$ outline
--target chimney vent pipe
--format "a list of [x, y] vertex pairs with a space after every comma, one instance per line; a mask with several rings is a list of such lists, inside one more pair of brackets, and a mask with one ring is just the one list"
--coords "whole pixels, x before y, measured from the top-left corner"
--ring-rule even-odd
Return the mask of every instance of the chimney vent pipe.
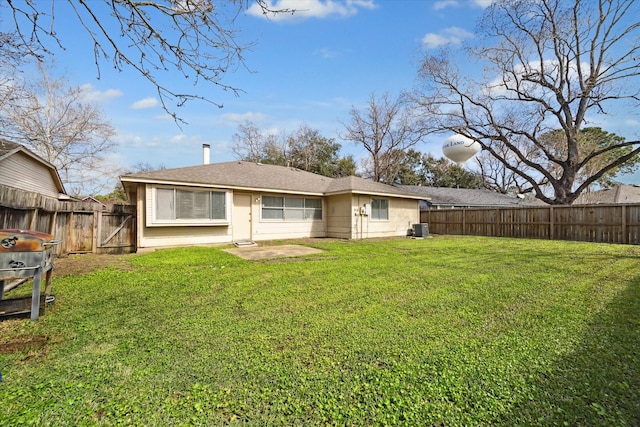
[[210, 163], [210, 145], [208, 144], [203, 144], [203, 164], [206, 165]]

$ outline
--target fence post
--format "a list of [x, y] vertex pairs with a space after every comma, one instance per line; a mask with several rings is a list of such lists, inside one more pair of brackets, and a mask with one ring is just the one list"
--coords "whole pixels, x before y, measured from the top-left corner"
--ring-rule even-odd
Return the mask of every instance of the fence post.
[[628, 241], [627, 227], [626, 216], [626, 205], [622, 204], [624, 205], [621, 205], [621, 221], [622, 243], [627, 245]]
[[31, 212], [30, 218], [29, 229], [32, 230], [36, 230], [37, 225], [38, 213], [38, 209], [36, 206]]
[[554, 211], [553, 206], [549, 206], [549, 240], [554, 240]]
[[102, 212], [103, 211], [95, 209], [93, 213], [93, 224], [92, 228], [93, 230], [92, 249], [92, 253], [98, 253], [98, 245], [100, 237], [101, 232]]
[[462, 235], [465, 235], [466, 233], [466, 217], [465, 212], [466, 214], [466, 210], [464, 207], [462, 210]]

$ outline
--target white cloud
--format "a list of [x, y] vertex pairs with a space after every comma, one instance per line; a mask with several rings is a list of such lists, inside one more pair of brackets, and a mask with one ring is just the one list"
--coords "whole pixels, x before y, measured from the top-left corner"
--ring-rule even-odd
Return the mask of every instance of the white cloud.
[[83, 93], [83, 100], [87, 102], [102, 102], [106, 101], [122, 96], [123, 94], [120, 90], [116, 89], [109, 89], [105, 91], [101, 91], [95, 88], [89, 83], [80, 86]]
[[450, 7], [458, 7], [459, 5], [458, 1], [456, 0], [439, 0], [434, 3], [433, 9], [436, 10], [441, 10]]
[[171, 142], [178, 143], [185, 141], [188, 138], [187, 135], [183, 134], [177, 134], [170, 139]]
[[494, 0], [471, 0], [471, 3], [476, 6], [482, 8], [486, 8], [490, 6], [493, 1]]
[[247, 121], [252, 122], [258, 122], [263, 120], [267, 118], [266, 114], [254, 112], [248, 112], [244, 113], [228, 113], [221, 115], [221, 120], [235, 122], [239, 123]]
[[165, 114], [160, 114], [154, 117], [155, 120], [164, 121], [171, 121], [175, 120], [173, 116], [167, 113], [163, 113]]
[[325, 59], [329, 59], [337, 57], [341, 55], [342, 54], [338, 51], [327, 48], [323, 48], [315, 50], [314, 55], [316, 55], [321, 57]]
[[152, 97], [148, 97], [137, 101], [131, 105], [132, 110], [133, 109], [144, 109], [153, 108], [157, 106], [158, 105], [158, 101], [156, 98]]
[[[442, 10], [448, 8], [457, 8], [465, 5], [461, 4], [461, 0], [439, 0], [434, 3], [433, 8], [435, 11]], [[466, 5], [467, 5], [473, 8], [486, 8], [490, 6], [493, 0], [466, 0]]]
[[311, 18], [346, 17], [357, 14], [360, 9], [367, 9], [371, 10], [378, 7], [373, 0], [267, 0], [266, 3], [270, 10], [294, 10], [294, 13], [272, 13], [265, 15], [261, 7], [256, 3], [247, 9], [247, 13], [254, 16], [264, 17], [276, 21], [300, 21]]
[[469, 39], [474, 37], [473, 33], [470, 32], [459, 27], [450, 27], [437, 34], [435, 33], [429, 33], [424, 36], [422, 40], [424, 46], [428, 49], [439, 47], [447, 44], [460, 45], [465, 39]]

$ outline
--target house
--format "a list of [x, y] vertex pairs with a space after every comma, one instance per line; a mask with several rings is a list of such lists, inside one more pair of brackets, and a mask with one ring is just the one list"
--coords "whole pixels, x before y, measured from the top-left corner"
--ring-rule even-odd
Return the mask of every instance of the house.
[[393, 236], [405, 236], [414, 223], [419, 223], [419, 201], [425, 197], [396, 187], [355, 177], [331, 178], [293, 168], [242, 161], [234, 161], [124, 175], [121, 180], [130, 201], [137, 205], [137, 244], [139, 248], [197, 244], [204, 244], [313, 237], [328, 237], [354, 239]]
[[37, 193], [60, 200], [69, 200], [70, 198], [66, 192], [56, 167], [21, 145], [16, 143], [0, 139], [0, 185]]
[[640, 186], [636, 185], [617, 185], [611, 188], [588, 192], [584, 192], [574, 201], [573, 205], [596, 204], [617, 204], [640, 203]]
[[434, 209], [493, 207], [524, 206], [529, 206], [541, 203], [540, 201], [526, 199], [499, 193], [485, 189], [470, 189], [439, 187], [420, 186], [398, 186], [403, 190], [408, 191], [421, 196], [428, 202], [422, 204], [422, 210]]

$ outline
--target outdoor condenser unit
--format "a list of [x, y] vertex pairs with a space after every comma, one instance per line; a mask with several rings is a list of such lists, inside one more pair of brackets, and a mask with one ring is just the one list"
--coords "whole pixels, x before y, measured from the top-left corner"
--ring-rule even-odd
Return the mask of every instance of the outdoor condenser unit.
[[426, 223], [421, 223], [419, 224], [413, 224], [414, 233], [414, 237], [427, 237], [429, 233], [428, 228], [428, 224]]

